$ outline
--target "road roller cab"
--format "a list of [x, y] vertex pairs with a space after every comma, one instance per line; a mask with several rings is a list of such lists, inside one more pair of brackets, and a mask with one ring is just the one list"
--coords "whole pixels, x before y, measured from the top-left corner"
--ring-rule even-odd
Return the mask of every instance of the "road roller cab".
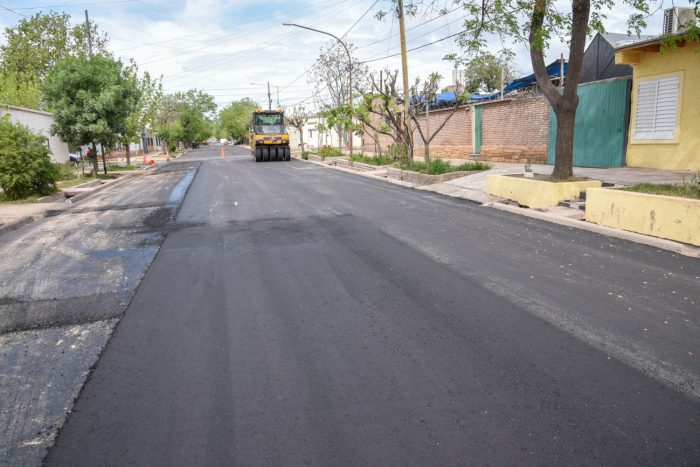
[[285, 129], [284, 114], [282, 109], [265, 111], [261, 110], [255, 111], [252, 116], [251, 133], [251, 150], [256, 162], [271, 161], [289, 161], [291, 158], [291, 150], [289, 144], [289, 136]]

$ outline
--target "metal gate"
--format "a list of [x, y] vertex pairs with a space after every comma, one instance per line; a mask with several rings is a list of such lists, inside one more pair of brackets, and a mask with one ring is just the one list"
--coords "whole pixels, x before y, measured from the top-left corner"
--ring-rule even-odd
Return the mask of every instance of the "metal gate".
[[[631, 78], [622, 78], [583, 84], [578, 86], [579, 103], [577, 108], [574, 138], [573, 159], [573, 165], [581, 167], [620, 167], [624, 165], [629, 124], [629, 114], [631, 83]], [[556, 133], [556, 117], [552, 108], [550, 114], [548, 152], [548, 164], [554, 164]]]
[[474, 127], [474, 137], [473, 150], [474, 154], [480, 154], [480, 152], [482, 141], [482, 106], [478, 105], [474, 107], [474, 120], [475, 118]]

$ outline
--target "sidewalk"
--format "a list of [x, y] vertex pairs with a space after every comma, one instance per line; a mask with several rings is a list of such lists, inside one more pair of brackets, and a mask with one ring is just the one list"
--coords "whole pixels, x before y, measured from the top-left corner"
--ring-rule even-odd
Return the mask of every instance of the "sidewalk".
[[[515, 174], [522, 173], [523, 166], [518, 164], [486, 162], [494, 168], [489, 170], [438, 184], [418, 187], [418, 189], [437, 192], [445, 195], [467, 199], [483, 204], [490, 202], [499, 202], [504, 200], [486, 194], [486, 179], [488, 175], [505, 174]], [[574, 175], [578, 177], [586, 177], [615, 185], [630, 185], [643, 182], [656, 183], [677, 183], [690, 180], [694, 174], [692, 171], [673, 171], [642, 168], [594, 168], [574, 167]], [[531, 165], [533, 172], [548, 175], [552, 172], [554, 166], [542, 164]], [[554, 211], [562, 211], [555, 208]]]
[[[545, 221], [619, 238], [692, 257], [700, 258], [700, 248], [665, 239], [612, 228], [584, 221], [584, 213], [582, 209], [557, 206], [545, 209], [532, 209], [521, 207], [514, 202], [486, 194], [486, 179], [488, 175], [505, 174], [517, 174], [523, 172], [523, 166], [519, 164], [488, 162], [492, 169], [437, 184], [417, 186], [417, 185], [387, 178], [380, 169], [376, 172], [360, 172], [347, 168], [330, 165], [324, 162], [306, 161], [307, 162], [393, 183], [398, 183], [418, 190], [435, 192], [447, 196], [464, 199], [489, 207]], [[639, 168], [611, 168], [605, 169], [574, 167], [574, 176], [593, 178], [612, 185], [628, 185], [645, 182], [652, 183], [676, 183], [690, 180], [695, 173], [691, 171], [674, 171]], [[533, 172], [549, 175], [553, 171], [553, 166], [543, 164], [531, 165]], [[449, 160], [452, 165], [467, 162], [464, 160]]]

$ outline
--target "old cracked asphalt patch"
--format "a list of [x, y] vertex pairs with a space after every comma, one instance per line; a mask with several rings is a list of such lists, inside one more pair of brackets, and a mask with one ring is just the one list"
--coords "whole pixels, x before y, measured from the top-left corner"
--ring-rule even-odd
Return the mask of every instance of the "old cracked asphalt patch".
[[198, 162], [174, 162], [159, 170], [98, 194], [60, 215], [49, 217], [2, 236], [0, 248], [0, 359], [0, 465], [38, 465], [71, 409], [74, 400], [163, 241], [198, 168]]

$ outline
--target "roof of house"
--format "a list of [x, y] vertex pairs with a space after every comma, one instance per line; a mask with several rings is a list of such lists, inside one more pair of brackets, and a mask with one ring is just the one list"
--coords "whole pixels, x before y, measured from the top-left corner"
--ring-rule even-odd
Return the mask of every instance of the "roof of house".
[[[633, 43], [620, 46], [615, 50], [630, 50], [642, 48], [652, 46], [660, 46], [663, 41], [668, 40], [674, 36], [682, 36], [686, 32], [679, 32], [672, 35], [652, 36], [648, 39], [637, 41]], [[684, 45], [685, 42], [682, 38], [680, 46]]]
[[650, 35], [637, 35], [635, 34], [629, 35], [625, 33], [609, 33], [607, 32], [599, 35], [604, 39], [614, 48], [622, 47], [623, 46], [642, 41], [653, 39], [656, 36]]
[[45, 115], [54, 117], [52, 113], [39, 110], [35, 109], [31, 109], [17, 106], [11, 105], [0, 104], [0, 109], [9, 109], [18, 110]]

